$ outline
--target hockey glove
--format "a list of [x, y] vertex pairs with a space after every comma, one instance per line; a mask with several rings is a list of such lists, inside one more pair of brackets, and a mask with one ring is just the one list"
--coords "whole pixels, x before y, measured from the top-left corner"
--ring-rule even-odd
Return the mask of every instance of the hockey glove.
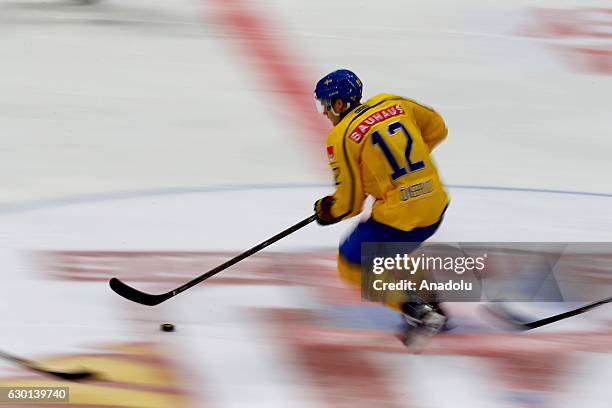
[[340, 218], [334, 218], [331, 213], [331, 208], [335, 201], [335, 199], [331, 196], [326, 196], [316, 201], [314, 205], [316, 220], [319, 225], [328, 225], [336, 223], [340, 221]]

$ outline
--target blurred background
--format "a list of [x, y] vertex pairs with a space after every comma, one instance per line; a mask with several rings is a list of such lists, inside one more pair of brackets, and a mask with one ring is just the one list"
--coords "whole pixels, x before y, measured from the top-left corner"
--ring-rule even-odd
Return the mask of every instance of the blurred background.
[[[313, 201], [333, 190], [323, 143], [330, 124], [316, 112], [312, 91], [318, 78], [337, 68], [350, 68], [363, 79], [365, 98], [384, 92], [400, 94], [434, 107], [446, 119], [450, 136], [433, 154], [453, 200], [435, 241], [497, 241], [612, 242], [612, 135], [610, 127], [612, 84], [612, 9], [608, 1], [416, 1], [176, 0], [0, 0], [0, 234], [0, 349], [60, 369], [84, 367], [100, 372], [98, 380], [70, 385], [72, 406], [161, 407], [367, 407], [607, 407], [611, 399], [612, 312], [609, 306], [526, 334], [505, 332], [485, 317], [479, 304], [451, 304], [456, 330], [437, 336], [421, 356], [407, 353], [394, 336], [400, 318], [382, 307], [365, 303], [336, 277], [335, 262], [337, 243], [356, 220], [325, 228], [309, 226], [191, 291], [154, 308], [132, 304], [112, 293], [106, 284], [113, 275], [148, 291], [161, 292], [173, 288], [311, 214]], [[0, 385], [49, 386], [63, 383], [0, 360]], [[600, 263], [577, 267], [582, 277], [610, 289], [610, 270]], [[531, 305], [529, 312], [543, 317], [558, 312], [558, 305]], [[159, 323], [175, 323], [175, 333], [160, 332]]]

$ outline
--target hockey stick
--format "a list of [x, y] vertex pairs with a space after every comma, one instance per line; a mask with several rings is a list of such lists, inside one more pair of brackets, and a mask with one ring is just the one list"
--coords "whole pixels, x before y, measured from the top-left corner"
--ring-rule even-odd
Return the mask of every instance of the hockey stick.
[[116, 278], [112, 278], [109, 283], [112, 290], [121, 296], [131, 301], [145, 305], [152, 306], [159, 304], [171, 298], [196, 285], [235, 264], [296, 231], [316, 220], [316, 216], [312, 215], [305, 219], [246, 251], [222, 264], [175, 289], [165, 293], [156, 295], [143, 292], [128, 285]]
[[542, 319], [530, 322], [521, 319], [515, 314], [509, 311], [501, 305], [499, 305], [495, 308], [487, 307], [488, 311], [497, 317], [502, 319], [517, 329], [525, 331], [540, 327], [568, 318], [578, 315], [605, 304], [612, 302], [612, 296], [604, 299], [588, 304], [573, 310], [555, 315]]
[[47, 375], [53, 376], [64, 380], [75, 381], [82, 380], [95, 377], [95, 373], [87, 370], [81, 370], [64, 372], [45, 369], [37, 363], [14, 356], [0, 350], [0, 357], [15, 363], [25, 368]]

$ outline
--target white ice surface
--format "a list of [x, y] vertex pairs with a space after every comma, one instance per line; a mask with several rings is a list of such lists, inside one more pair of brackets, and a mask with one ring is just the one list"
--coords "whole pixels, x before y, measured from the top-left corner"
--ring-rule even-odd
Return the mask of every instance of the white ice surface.
[[[290, 352], [270, 344], [266, 326], [246, 309], [315, 307], [316, 301], [294, 287], [212, 285], [154, 309], [136, 307], [115, 296], [103, 282], [70, 282], [42, 279], [30, 269], [23, 252], [38, 249], [117, 250], [204, 250], [241, 251], [310, 214], [313, 200], [328, 191], [329, 174], [321, 172], [323, 152], [311, 152], [313, 135], [290, 120], [295, 108], [269, 89], [253, 65], [217, 20], [213, 2], [153, 0], [108, 0], [83, 8], [67, 1], [4, 1], [0, 3], [0, 244], [0, 315], [3, 319], [0, 349], [35, 358], [99, 351], [98, 345], [142, 340], [169, 344], [177, 353], [173, 357], [190, 370], [188, 389], [214, 406], [320, 406], [323, 397], [308, 387]], [[366, 96], [381, 92], [395, 92], [435, 106], [449, 123], [449, 139], [434, 152], [444, 179], [449, 184], [596, 192], [602, 196], [451, 187], [452, 202], [436, 241], [612, 241], [612, 232], [612, 141], [610, 123], [612, 76], [576, 73], [551, 51], [548, 41], [522, 36], [531, 8], [609, 7], [609, 1], [438, 1], [266, 1], [248, 2], [268, 20], [270, 31], [292, 46], [296, 61], [312, 83], [328, 71], [342, 66], [354, 69], [364, 80]], [[402, 378], [396, 386], [413, 395], [427, 389], [427, 397], [410, 399], [412, 406], [522, 406], [493, 402], [498, 396], [487, 388], [472, 392], [490, 373], [467, 356], [406, 356], [385, 364]], [[562, 389], [547, 406], [608, 407], [610, 354], [574, 353], [574, 371], [562, 379]], [[332, 249], [350, 226], [345, 224], [322, 229], [312, 225], [273, 246], [270, 250]], [[192, 193], [148, 195], [125, 199], [82, 201], [83, 195], [196, 187]], [[321, 186], [245, 189], [205, 192], [200, 187], [223, 185], [315, 184]], [[156, 330], [161, 321], [173, 321], [179, 330], [170, 337]], [[20, 371], [0, 360], [0, 376], [9, 377]], [[443, 393], [437, 392], [440, 382], [449, 388]]]

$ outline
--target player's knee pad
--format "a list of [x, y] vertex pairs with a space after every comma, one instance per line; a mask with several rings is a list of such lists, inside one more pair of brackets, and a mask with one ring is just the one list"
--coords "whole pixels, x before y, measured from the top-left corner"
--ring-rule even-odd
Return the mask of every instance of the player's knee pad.
[[401, 305], [404, 299], [398, 299], [394, 298], [390, 299], [380, 298], [377, 294], [366, 291], [368, 293], [363, 294], [362, 281], [362, 269], [360, 264], [354, 263], [347, 260], [339, 253], [338, 260], [338, 269], [340, 277], [346, 282], [356, 287], [361, 290], [363, 296], [371, 301], [383, 303], [387, 306], [397, 311], [401, 312]]
[[347, 260], [340, 254], [338, 256], [338, 269], [340, 277], [346, 282], [350, 283], [352, 285], [359, 287], [361, 286], [361, 265], [356, 263], [351, 262]]

